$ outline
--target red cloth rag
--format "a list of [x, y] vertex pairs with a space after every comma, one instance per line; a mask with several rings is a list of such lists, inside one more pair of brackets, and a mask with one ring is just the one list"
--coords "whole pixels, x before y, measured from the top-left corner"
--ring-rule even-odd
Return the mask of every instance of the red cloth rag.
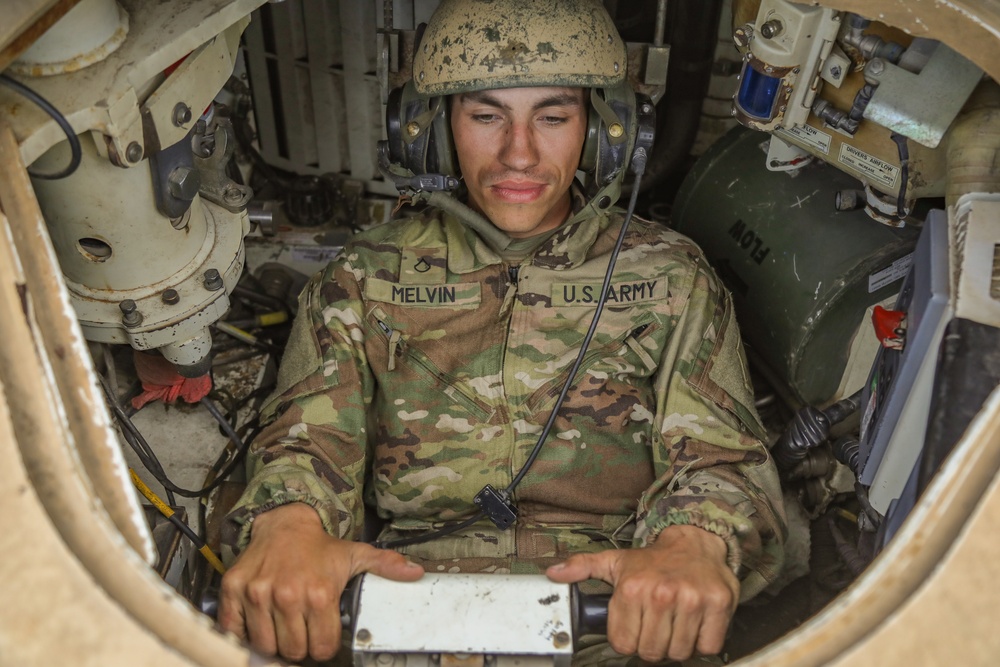
[[150, 354], [134, 351], [135, 367], [144, 391], [132, 399], [132, 406], [137, 410], [156, 399], [172, 405], [179, 398], [189, 403], [195, 403], [208, 394], [213, 384], [209, 373], [197, 378], [186, 378], [179, 375], [171, 363], [158, 354]]

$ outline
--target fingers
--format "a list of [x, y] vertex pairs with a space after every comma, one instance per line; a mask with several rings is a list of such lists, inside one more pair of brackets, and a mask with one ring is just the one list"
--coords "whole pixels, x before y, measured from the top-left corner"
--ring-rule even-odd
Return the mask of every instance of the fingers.
[[733, 610], [731, 605], [729, 608], [716, 608], [708, 610], [704, 616], [696, 645], [697, 652], [703, 655], [714, 655], [722, 651]]
[[341, 629], [339, 598], [332, 594], [332, 590], [322, 591], [310, 591], [309, 610], [306, 617], [306, 622], [308, 630], [308, 647], [309, 655], [314, 659], [319, 661], [330, 660], [340, 649]]
[[351, 559], [351, 577], [367, 572], [389, 579], [397, 581], [414, 581], [423, 577], [424, 571], [421, 566], [408, 560], [402, 554], [389, 550], [376, 548], [364, 543], [354, 543]]
[[234, 580], [230, 578], [229, 586], [224, 579], [220, 594], [218, 616], [218, 620], [222, 630], [231, 633], [241, 640], [247, 640], [246, 623], [241, 596], [235, 592], [237, 588], [242, 588], [242, 583], [238, 586], [234, 585]]
[[598, 579], [614, 585], [615, 581], [615, 570], [620, 554], [616, 551], [612, 550], [593, 554], [577, 554], [563, 562], [547, 568], [546, 575], [551, 580], [558, 583], [573, 583], [583, 581], [587, 579]]

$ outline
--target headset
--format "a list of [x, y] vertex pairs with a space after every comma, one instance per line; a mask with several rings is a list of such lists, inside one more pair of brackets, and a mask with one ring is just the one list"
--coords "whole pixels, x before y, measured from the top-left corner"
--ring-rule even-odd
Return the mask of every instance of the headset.
[[[429, 97], [419, 94], [411, 81], [395, 89], [389, 95], [386, 108], [386, 125], [387, 139], [379, 142], [378, 153], [381, 170], [401, 190], [451, 190], [459, 185], [460, 171], [451, 134], [449, 100], [441, 96]], [[587, 174], [586, 194], [591, 197], [606, 186], [622, 178], [636, 150], [643, 147], [648, 154], [652, 147], [655, 127], [655, 113], [652, 103], [647, 96], [634, 92], [627, 80], [616, 86], [590, 90], [590, 104], [587, 129], [579, 169]]]

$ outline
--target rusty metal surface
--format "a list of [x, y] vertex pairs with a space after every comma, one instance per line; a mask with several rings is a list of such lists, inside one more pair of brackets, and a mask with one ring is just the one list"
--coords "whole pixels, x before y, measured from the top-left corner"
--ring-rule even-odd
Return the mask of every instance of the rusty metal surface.
[[[7, 232], [0, 235], [0, 314], [4, 323], [4, 334], [0, 341], [0, 377], [5, 387], [17, 387], [6, 399], [14, 419], [14, 437], [3, 440], [4, 448], [17, 443], [20, 451], [4, 457], [8, 461], [22, 461], [31, 482], [8, 487], [36, 495], [49, 519], [59, 538], [84, 570], [91, 589], [103, 592], [126, 616], [132, 624], [88, 624], [90, 631], [103, 641], [127, 645], [135, 632], [146, 634], [171, 651], [181, 665], [186, 661], [204, 665], [245, 665], [249, 659], [249, 652], [211, 629], [211, 624], [168, 587], [125, 541], [93, 491], [93, 486], [79, 462], [85, 452], [97, 458], [91, 466], [102, 471], [113, 465], [111, 453], [101, 443], [110, 436], [107, 411], [94, 400], [89, 377], [62, 385], [53, 378], [63, 372], [61, 362], [79, 352], [76, 347], [47, 350], [42, 342], [41, 324], [32, 314], [45, 308], [57, 308], [56, 314], [37, 314], [42, 318], [67, 311], [67, 304], [52, 306], [44, 293], [51, 285], [27, 285], [15, 274], [15, 267], [29, 263], [47, 264], [55, 275], [51, 254], [29, 255], [18, 261]], [[43, 656], [50, 649], [49, 660], [24, 663], [42, 665], [59, 664], [67, 655], [59, 647], [72, 646], [78, 637], [66, 637], [62, 630], [49, 633], [46, 641], [34, 642]], [[16, 613], [34, 597], [46, 605], [55, 592], [43, 585], [29, 596], [5, 597], [4, 613]], [[81, 443], [69, 429], [68, 420], [82, 414], [85, 421], [97, 423], [104, 434], [81, 431], [79, 437], [97, 437], [99, 442]], [[10, 165], [10, 154], [17, 151], [10, 128], [0, 128], [7, 159], [0, 159], [0, 164]], [[14, 532], [19, 543], [31, 544], [40, 526]], [[21, 641], [25, 635], [11, 636], [5, 623], [0, 623], [0, 635], [5, 643]], [[62, 572], [58, 568], [48, 578], [54, 586]], [[4, 191], [4, 201], [9, 215], [10, 194]], [[133, 664], [131, 660], [103, 664]]]
[[3, 8], [3, 21], [0, 21], [0, 71], [2, 71], [50, 27], [81, 0], [5, 0]]
[[[144, 143], [139, 107], [159, 82], [164, 70], [230, 26], [245, 19], [264, 0], [178, 0], [171, 2], [144, 0], [119, 0], [130, 21], [129, 33], [124, 43], [100, 63], [73, 73], [29, 79], [29, 85], [65, 114], [77, 134], [92, 129], [112, 139], [115, 152], [125, 155], [124, 147], [133, 142]], [[0, 116], [8, 117], [20, 145], [25, 162], [30, 164], [52, 146], [64, 140], [62, 129], [41, 110], [4, 88], [0, 88]]]
[[133, 492], [127, 481], [123, 460], [103, 409], [103, 402], [92, 380], [93, 372], [85, 342], [68, 298], [39, 207], [13, 137], [6, 125], [0, 119], [0, 203], [9, 218], [11, 232], [24, 273], [26, 291], [31, 294], [33, 314], [38, 325], [38, 334], [50, 363], [59, 392], [77, 398], [66, 406], [70, 435], [77, 444], [79, 458], [92, 485], [91, 491], [100, 501], [127, 542], [148, 560], [153, 557], [152, 548]]

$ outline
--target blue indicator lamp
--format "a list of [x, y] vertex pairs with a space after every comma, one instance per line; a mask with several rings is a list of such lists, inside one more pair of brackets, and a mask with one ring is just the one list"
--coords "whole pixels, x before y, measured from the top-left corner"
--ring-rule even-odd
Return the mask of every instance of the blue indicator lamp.
[[782, 80], [776, 77], [766, 75], [752, 68], [749, 63], [745, 63], [742, 70], [741, 82], [736, 101], [742, 111], [749, 116], [762, 121], [771, 121], [775, 116], [775, 107]]

